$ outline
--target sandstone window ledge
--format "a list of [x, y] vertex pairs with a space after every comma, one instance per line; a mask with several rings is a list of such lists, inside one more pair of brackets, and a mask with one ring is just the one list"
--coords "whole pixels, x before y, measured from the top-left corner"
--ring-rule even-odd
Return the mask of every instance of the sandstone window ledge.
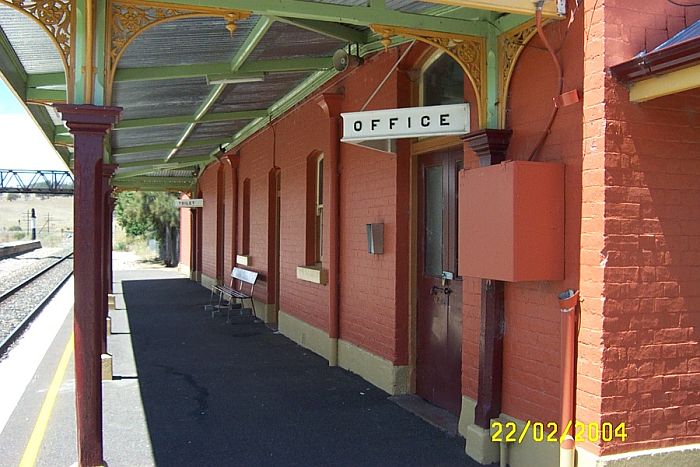
[[327, 284], [327, 278], [328, 274], [327, 269], [325, 269], [320, 266], [298, 266], [296, 270], [296, 277], [301, 280], [309, 282], [323, 285]]

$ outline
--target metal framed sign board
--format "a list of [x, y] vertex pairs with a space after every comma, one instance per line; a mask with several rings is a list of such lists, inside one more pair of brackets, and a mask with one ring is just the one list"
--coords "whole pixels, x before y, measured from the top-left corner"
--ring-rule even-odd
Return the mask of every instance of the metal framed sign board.
[[183, 199], [174, 201], [177, 208], [202, 208], [204, 203], [203, 204], [204, 199]]
[[347, 142], [418, 137], [457, 135], [469, 133], [470, 129], [470, 113], [469, 104], [460, 104], [405, 108], [358, 112], [341, 113], [343, 120], [343, 137], [340, 141]]

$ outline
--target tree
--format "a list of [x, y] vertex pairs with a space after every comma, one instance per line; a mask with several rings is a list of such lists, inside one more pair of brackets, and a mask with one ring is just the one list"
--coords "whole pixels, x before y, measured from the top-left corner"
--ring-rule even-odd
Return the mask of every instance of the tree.
[[122, 192], [118, 195], [115, 207], [115, 212], [118, 223], [124, 228], [127, 234], [132, 237], [148, 237], [156, 239], [162, 245], [161, 256], [169, 267], [177, 263], [176, 248], [172, 244], [177, 237], [177, 231], [179, 227], [179, 209], [175, 207], [176, 194], [160, 192]]

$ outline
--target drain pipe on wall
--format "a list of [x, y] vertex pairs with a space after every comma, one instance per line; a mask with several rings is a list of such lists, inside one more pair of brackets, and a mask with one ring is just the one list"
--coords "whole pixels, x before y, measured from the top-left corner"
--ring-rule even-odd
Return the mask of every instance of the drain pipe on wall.
[[579, 292], [570, 289], [559, 294], [559, 301], [561, 313], [561, 418], [559, 427], [563, 436], [560, 446], [560, 467], [575, 467], [575, 441], [573, 436], [575, 423], [575, 409], [574, 405], [575, 391], [576, 364], [575, 359], [577, 316], [577, 309], [579, 302]]
[[[558, 90], [556, 94], [557, 97], [562, 94], [564, 80], [562, 67], [557, 55], [544, 33], [542, 22], [542, 12], [544, 0], [538, 0], [536, 3], [536, 10], [535, 14], [537, 33], [543, 43], [550, 54], [557, 70], [558, 84]], [[541, 149], [550, 133], [553, 123], [558, 111], [558, 106], [553, 104], [553, 108], [544, 131], [537, 142], [527, 160], [533, 161]]]

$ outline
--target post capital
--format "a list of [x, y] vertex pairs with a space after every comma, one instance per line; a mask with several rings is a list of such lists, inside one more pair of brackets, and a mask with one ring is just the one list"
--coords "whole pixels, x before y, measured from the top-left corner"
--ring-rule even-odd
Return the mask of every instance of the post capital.
[[120, 107], [98, 106], [90, 104], [53, 104], [65, 122], [72, 134], [79, 133], [106, 133], [118, 120], [123, 109]]

